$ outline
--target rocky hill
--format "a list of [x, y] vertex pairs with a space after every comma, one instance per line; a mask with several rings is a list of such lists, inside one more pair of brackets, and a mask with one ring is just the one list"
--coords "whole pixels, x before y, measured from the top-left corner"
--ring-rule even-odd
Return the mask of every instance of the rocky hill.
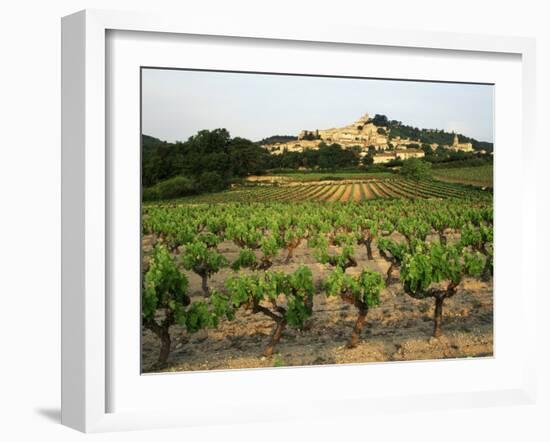
[[420, 129], [407, 125], [395, 120], [389, 120], [386, 116], [378, 114], [371, 118], [367, 113], [352, 124], [338, 128], [307, 130], [301, 130], [296, 140], [278, 140], [274, 142], [266, 142], [260, 143], [271, 153], [277, 155], [287, 151], [301, 152], [307, 149], [317, 149], [321, 143], [330, 144], [336, 143], [345, 148], [357, 148], [366, 153], [369, 149], [378, 151], [399, 150], [409, 148], [427, 148], [436, 149], [440, 146], [451, 150], [469, 152], [476, 150], [492, 151], [492, 143], [481, 142], [463, 135], [432, 129]]

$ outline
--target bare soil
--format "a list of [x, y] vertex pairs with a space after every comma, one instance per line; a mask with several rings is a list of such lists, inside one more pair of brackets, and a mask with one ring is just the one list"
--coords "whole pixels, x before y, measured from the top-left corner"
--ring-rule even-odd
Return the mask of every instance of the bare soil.
[[338, 201], [341, 199], [342, 195], [345, 191], [346, 185], [339, 185], [335, 193], [332, 194], [327, 200], [327, 201], [331, 202]]
[[[281, 252], [272, 269], [288, 272], [296, 269], [302, 264], [308, 265], [312, 271], [319, 294], [314, 297], [314, 314], [303, 331], [289, 328], [285, 330], [273, 356], [266, 358], [261, 355], [274, 328], [273, 321], [260, 313], [254, 314], [244, 310], [239, 310], [234, 321], [222, 321], [217, 329], [205, 330], [190, 335], [182, 327], [172, 326], [173, 348], [165, 371], [213, 370], [283, 366], [304, 366], [313, 365], [493, 356], [493, 283], [466, 278], [461, 284], [456, 295], [444, 303], [442, 328], [443, 336], [437, 339], [431, 338], [434, 306], [432, 300], [418, 301], [406, 295], [397, 279], [382, 292], [380, 306], [370, 309], [359, 346], [351, 350], [345, 347], [357, 315], [355, 307], [344, 303], [338, 298], [328, 298], [322, 295], [321, 281], [333, 270], [330, 266], [317, 263], [304, 241], [295, 251], [292, 263], [284, 265], [285, 252]], [[142, 354], [144, 371], [149, 371], [158, 357], [159, 341], [150, 331], [142, 329]], [[367, 261], [364, 247], [357, 246], [358, 267], [347, 269], [349, 274], [356, 274], [366, 267], [385, 273], [389, 265], [373, 250], [375, 260]], [[230, 269], [223, 269], [209, 281], [210, 288], [223, 289], [225, 280], [235, 273]], [[202, 297], [200, 278], [192, 272], [184, 271], [189, 279], [191, 293], [196, 300]], [[219, 245], [219, 249], [231, 262], [238, 256], [238, 247], [228, 241]], [[151, 237], [144, 237], [144, 251], [151, 250]]]

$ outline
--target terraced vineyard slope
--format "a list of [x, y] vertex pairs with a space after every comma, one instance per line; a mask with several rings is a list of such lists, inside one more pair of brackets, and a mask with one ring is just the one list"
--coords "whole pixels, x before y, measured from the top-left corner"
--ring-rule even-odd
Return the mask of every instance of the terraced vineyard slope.
[[297, 202], [310, 201], [341, 202], [358, 202], [377, 199], [399, 199], [456, 198], [488, 195], [487, 191], [473, 189], [469, 186], [432, 180], [418, 182], [397, 177], [379, 179], [375, 178], [364, 180], [351, 180], [327, 182], [305, 183], [298, 182], [272, 185], [268, 184], [240, 187], [233, 190], [184, 198], [180, 202], [193, 203], [218, 203], [241, 202], [270, 201], [293, 201]]

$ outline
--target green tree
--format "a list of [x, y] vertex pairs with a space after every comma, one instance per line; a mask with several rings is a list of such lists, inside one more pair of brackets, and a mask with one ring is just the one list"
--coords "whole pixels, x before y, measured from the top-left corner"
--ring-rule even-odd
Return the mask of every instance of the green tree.
[[387, 117], [385, 115], [377, 114], [372, 118], [368, 121], [377, 126], [388, 126], [389, 122]]
[[243, 177], [252, 174], [260, 174], [264, 172], [269, 154], [261, 147], [249, 140], [238, 137], [232, 139], [228, 144], [228, 149], [232, 172], [233, 176]]
[[333, 170], [342, 167], [356, 166], [358, 163], [358, 157], [353, 149], [343, 149], [340, 145], [335, 143], [328, 145], [321, 143], [318, 150], [319, 154], [319, 167], [323, 169], [329, 169]]
[[214, 192], [219, 191], [224, 189], [227, 185], [225, 181], [219, 173], [214, 171], [204, 171], [198, 178], [197, 188], [204, 192]]
[[196, 193], [196, 189], [192, 180], [183, 176], [176, 176], [160, 182], [151, 187], [144, 189], [142, 195], [144, 200], [157, 200], [178, 198]]
[[417, 158], [412, 158], [404, 160], [400, 170], [400, 174], [408, 178], [418, 181], [423, 179], [427, 179], [431, 177], [431, 163], [426, 162], [421, 160]]
[[369, 154], [365, 155], [362, 159], [362, 161], [363, 165], [367, 166], [371, 166], [374, 162], [374, 159], [371, 153], [369, 151]]
[[238, 137], [231, 139], [229, 132], [225, 129], [201, 130], [184, 142], [169, 143], [143, 135], [142, 140], [142, 183], [145, 188], [144, 194], [151, 198], [157, 197], [162, 199], [154, 185], [177, 176], [183, 176], [190, 180], [192, 185], [196, 192], [212, 192], [226, 189], [233, 178], [262, 173], [271, 163], [271, 157], [266, 149], [249, 140]]

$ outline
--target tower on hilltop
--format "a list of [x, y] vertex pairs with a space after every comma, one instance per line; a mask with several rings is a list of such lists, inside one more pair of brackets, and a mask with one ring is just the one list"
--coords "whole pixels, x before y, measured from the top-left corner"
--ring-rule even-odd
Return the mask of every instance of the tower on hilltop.
[[457, 134], [455, 132], [453, 142], [453, 146], [456, 146], [454, 147], [458, 146], [459, 142]]
[[355, 124], [364, 124], [368, 123], [368, 122], [370, 118], [368, 113], [366, 113], [360, 117], [356, 122]]

